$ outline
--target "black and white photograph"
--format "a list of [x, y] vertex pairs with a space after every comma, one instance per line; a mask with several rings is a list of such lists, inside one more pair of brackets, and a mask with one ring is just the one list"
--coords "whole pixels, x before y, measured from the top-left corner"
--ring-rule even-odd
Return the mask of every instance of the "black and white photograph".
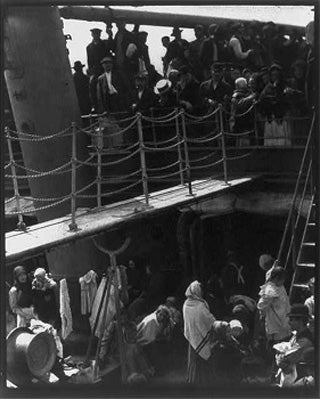
[[186, 2], [108, 2], [63, 0], [3, 0], [1, 5], [2, 29], [1, 132], [2, 207], [1, 230], [1, 346], [0, 357], [1, 393], [6, 397], [143, 397], [318, 397], [319, 393], [319, 271], [319, 5], [316, 1], [286, 2], [236, 1]]

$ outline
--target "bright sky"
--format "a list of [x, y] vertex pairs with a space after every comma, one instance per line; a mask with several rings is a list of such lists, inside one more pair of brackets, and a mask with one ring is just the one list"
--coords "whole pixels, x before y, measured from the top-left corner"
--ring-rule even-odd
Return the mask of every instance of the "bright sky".
[[[144, 6], [142, 7], [114, 7], [112, 8], [133, 9], [152, 11], [158, 11], [177, 14], [183, 14], [200, 15], [251, 20], [272, 21], [276, 23], [281, 23], [304, 26], [314, 18], [314, 14], [311, 7], [307, 6], [182, 6]], [[64, 34], [71, 34], [73, 40], [66, 43], [69, 50], [69, 55], [71, 66], [76, 60], [80, 60], [82, 63], [87, 64], [86, 55], [86, 47], [91, 40], [91, 34], [90, 30], [94, 27], [101, 28], [103, 32], [101, 37], [106, 39], [105, 28], [105, 24], [100, 22], [91, 22], [75, 20], [64, 20]], [[159, 72], [162, 72], [162, 65], [161, 58], [164, 53], [164, 49], [161, 44], [161, 37], [165, 35], [170, 36], [173, 28], [165, 27], [145, 26], [141, 25], [140, 30], [148, 31], [148, 44], [151, 61]], [[184, 29], [181, 37], [189, 41], [194, 40], [193, 29]], [[128, 30], [132, 29], [133, 25], [127, 25]]]

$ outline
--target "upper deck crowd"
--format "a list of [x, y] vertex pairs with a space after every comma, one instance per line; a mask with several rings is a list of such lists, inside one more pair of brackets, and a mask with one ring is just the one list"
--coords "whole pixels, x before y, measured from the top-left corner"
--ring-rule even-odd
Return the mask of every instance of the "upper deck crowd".
[[[163, 68], [161, 75], [150, 61], [147, 32], [139, 31], [139, 26], [135, 26], [132, 31], [127, 31], [125, 22], [117, 22], [117, 31], [114, 37], [110, 25], [106, 30], [108, 39], [101, 39], [101, 29], [91, 29], [92, 41], [87, 47], [87, 74], [82, 73], [84, 65], [79, 61], [74, 62], [74, 80], [82, 115], [93, 113], [148, 112], [152, 108], [168, 109], [182, 106], [188, 113], [201, 114], [211, 112], [220, 103], [228, 113], [226, 126], [230, 132], [240, 132], [247, 129], [251, 117], [248, 111], [254, 104], [259, 118], [269, 122], [275, 120], [279, 129], [287, 135], [297, 134], [292, 132], [298, 129], [301, 136], [305, 135], [298, 120], [290, 125], [283, 120], [289, 118], [297, 119], [306, 117], [312, 109], [315, 87], [315, 76], [312, 23], [308, 24], [305, 35], [297, 28], [286, 29], [271, 22], [264, 23], [256, 21], [243, 23], [239, 22], [233, 23], [213, 24], [208, 27], [198, 25], [194, 27], [195, 40], [189, 42], [182, 38], [182, 30], [178, 27], [174, 27], [171, 36], [165, 36], [161, 38], [164, 54], [162, 58]], [[268, 129], [278, 130], [270, 125]]]

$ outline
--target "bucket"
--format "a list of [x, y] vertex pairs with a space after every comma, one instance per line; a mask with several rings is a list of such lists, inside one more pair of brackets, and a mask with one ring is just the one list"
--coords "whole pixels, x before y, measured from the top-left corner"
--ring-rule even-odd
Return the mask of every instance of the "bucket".
[[18, 327], [11, 331], [7, 337], [7, 379], [11, 382], [18, 386], [30, 384], [33, 377], [34, 378], [41, 378], [52, 369], [56, 359], [57, 350], [53, 336], [47, 332], [33, 333], [28, 327]]

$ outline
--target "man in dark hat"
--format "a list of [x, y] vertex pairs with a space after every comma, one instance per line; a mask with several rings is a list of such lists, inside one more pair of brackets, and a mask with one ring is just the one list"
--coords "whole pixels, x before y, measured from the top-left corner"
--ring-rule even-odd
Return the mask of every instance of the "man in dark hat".
[[189, 43], [181, 37], [182, 30], [178, 27], [177, 26], [173, 28], [173, 30], [171, 36], [173, 36], [174, 40], [170, 42], [169, 47], [168, 45], [167, 60], [169, 64], [174, 59], [183, 64], [186, 64], [187, 62], [186, 58], [185, 53], [189, 46]]
[[[286, 386], [288, 380], [290, 385], [292, 385], [296, 379], [296, 368], [298, 363], [302, 360], [307, 349], [313, 347], [313, 338], [311, 333], [307, 326], [309, 319], [309, 309], [303, 304], [293, 304], [289, 313], [289, 324], [292, 331], [292, 335], [289, 342], [285, 343], [284, 342], [274, 345], [274, 349], [278, 351], [276, 355], [276, 362], [280, 370], [279, 374], [280, 378], [280, 386]], [[294, 374], [295, 378], [293, 378]]]
[[88, 115], [91, 111], [91, 104], [89, 92], [89, 77], [83, 73], [83, 69], [84, 65], [80, 61], [76, 61], [73, 67], [74, 71], [73, 78], [79, 104], [81, 115]]
[[199, 100], [199, 89], [200, 85], [198, 81], [194, 77], [191, 72], [187, 65], [183, 65], [179, 70], [179, 80], [177, 86], [177, 90], [178, 100], [180, 104], [183, 108], [187, 110], [187, 112], [194, 113], [199, 106], [200, 101]]
[[210, 79], [210, 68], [213, 63], [217, 62], [219, 58], [218, 55], [218, 48], [217, 43], [215, 37], [215, 33], [218, 27], [218, 24], [211, 24], [208, 29], [208, 38], [205, 39], [200, 49], [200, 60], [202, 67], [204, 71], [204, 75], [206, 79]]
[[150, 108], [154, 107], [157, 101], [156, 96], [153, 89], [149, 87], [149, 78], [147, 73], [138, 73], [135, 78], [135, 86], [134, 101], [132, 105], [133, 112], [145, 112], [150, 110]]
[[204, 82], [200, 85], [200, 96], [202, 104], [204, 108], [212, 107], [216, 108], [220, 104], [226, 105], [230, 103], [231, 96], [233, 91], [231, 86], [227, 83], [223, 81], [223, 64], [219, 63], [214, 63], [211, 67], [211, 79]]
[[197, 79], [199, 81], [203, 81], [204, 77], [203, 73], [203, 69], [200, 60], [200, 53], [203, 43], [205, 39], [205, 31], [203, 25], [196, 25], [194, 29], [194, 33], [196, 38], [194, 41], [190, 42], [189, 49], [189, 57], [188, 59], [193, 71], [194, 75]]
[[114, 70], [113, 65], [114, 61], [112, 56], [106, 56], [101, 60], [101, 64], [103, 68], [104, 72], [99, 76], [97, 86], [97, 91], [98, 109], [100, 113], [106, 112], [111, 113], [115, 113], [124, 111], [128, 109], [127, 96], [128, 92], [125, 84], [122, 77], [118, 71]]
[[91, 103], [96, 110], [97, 106], [96, 90], [97, 80], [99, 76], [103, 71], [100, 61], [106, 56], [111, 54], [112, 48], [112, 33], [111, 29], [107, 28], [107, 32], [109, 36], [107, 40], [101, 40], [101, 34], [102, 30], [98, 28], [91, 29], [92, 41], [86, 48], [87, 54], [87, 59], [88, 67], [90, 78], [90, 89]]
[[247, 49], [244, 42], [243, 37], [243, 23], [236, 22], [231, 28], [232, 35], [229, 42], [229, 46], [231, 58], [231, 62], [235, 64], [239, 64], [244, 67], [248, 66], [248, 57], [253, 53], [253, 49]]
[[[131, 32], [126, 29], [126, 23], [123, 21], [117, 21], [116, 25], [118, 30], [114, 38], [113, 43], [113, 51], [115, 54], [115, 66], [119, 72], [125, 76], [126, 73], [131, 72], [133, 64], [138, 64], [137, 49], [137, 45], [135, 35]], [[137, 72], [136, 65], [132, 72], [132, 76]]]

